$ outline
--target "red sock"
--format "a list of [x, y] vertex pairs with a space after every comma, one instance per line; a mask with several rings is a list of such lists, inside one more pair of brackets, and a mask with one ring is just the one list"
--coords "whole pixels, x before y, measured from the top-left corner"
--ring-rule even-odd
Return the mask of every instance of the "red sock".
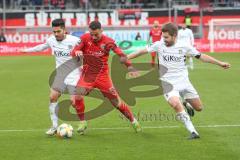
[[81, 121], [85, 120], [84, 113], [85, 107], [84, 103], [84, 99], [82, 98], [81, 100], [77, 99], [75, 99], [75, 108], [78, 116], [80, 120]]
[[130, 122], [133, 122], [134, 118], [133, 114], [130, 109], [125, 103], [121, 103], [121, 104], [118, 109], [126, 118], [130, 120]]
[[153, 68], [155, 65], [155, 56], [152, 56], [151, 64]]

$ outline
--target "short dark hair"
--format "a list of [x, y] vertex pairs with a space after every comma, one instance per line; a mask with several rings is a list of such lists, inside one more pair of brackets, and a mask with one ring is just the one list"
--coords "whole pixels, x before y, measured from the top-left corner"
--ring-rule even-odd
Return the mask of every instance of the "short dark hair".
[[100, 29], [101, 29], [101, 23], [98, 21], [93, 21], [89, 24], [89, 28], [93, 30]]
[[178, 34], [178, 28], [175, 24], [171, 23], [167, 23], [163, 25], [162, 28], [162, 32], [168, 32], [169, 34], [169, 35], [173, 36]]
[[52, 22], [52, 27], [60, 27], [65, 28], [65, 23], [63, 19], [54, 19]]

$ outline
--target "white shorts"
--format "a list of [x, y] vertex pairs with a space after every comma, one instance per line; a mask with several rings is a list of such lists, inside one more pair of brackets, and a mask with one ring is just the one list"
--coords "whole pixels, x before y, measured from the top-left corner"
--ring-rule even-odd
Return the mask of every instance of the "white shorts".
[[69, 93], [71, 95], [76, 95], [76, 87], [78, 82], [80, 78], [81, 71], [77, 71], [77, 73], [75, 70], [69, 74], [66, 78], [61, 76], [60, 74], [55, 76], [54, 81], [51, 87], [53, 89], [58, 91], [62, 93]]
[[183, 80], [175, 84], [173, 84], [171, 90], [165, 93], [164, 91], [164, 97], [167, 101], [172, 97], [176, 96], [177, 97], [182, 97], [184, 99], [190, 99], [199, 98], [199, 96], [196, 90], [193, 86], [189, 80], [190, 79], [184, 80]]

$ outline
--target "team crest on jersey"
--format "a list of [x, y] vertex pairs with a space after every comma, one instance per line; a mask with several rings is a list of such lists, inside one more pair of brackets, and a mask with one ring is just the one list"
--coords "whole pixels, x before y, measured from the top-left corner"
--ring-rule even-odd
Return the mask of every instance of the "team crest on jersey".
[[105, 50], [105, 46], [107, 46], [105, 44], [101, 44], [100, 47], [102, 50]]
[[79, 39], [77, 43], [80, 44], [81, 43], [81, 39]]
[[91, 48], [92, 43], [92, 41], [91, 43], [89, 40], [88, 44]]

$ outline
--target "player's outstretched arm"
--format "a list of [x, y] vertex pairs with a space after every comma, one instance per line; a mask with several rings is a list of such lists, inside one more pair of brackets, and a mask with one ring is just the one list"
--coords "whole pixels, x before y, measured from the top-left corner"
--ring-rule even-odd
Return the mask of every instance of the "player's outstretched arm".
[[84, 45], [83, 41], [80, 41], [78, 45], [77, 44], [71, 52], [71, 54], [74, 58], [75, 56], [82, 57], [83, 56], [82, 47], [83, 49]]
[[150, 44], [151, 36], [150, 34], [148, 37], [147, 44]]
[[138, 50], [132, 53], [127, 56], [128, 59], [132, 59], [136, 58], [140, 56], [148, 53], [147, 49], [146, 48], [144, 49]]
[[124, 54], [122, 50], [114, 44], [113, 47], [113, 52], [117, 54], [120, 58], [120, 61], [121, 63], [126, 65], [129, 73], [130, 78], [131, 77], [135, 77], [139, 76], [139, 74], [138, 70], [133, 67], [130, 60], [129, 61], [126, 55], [127, 54]]
[[18, 51], [22, 53], [37, 52], [42, 51], [50, 47], [47, 43], [43, 43], [45, 44], [41, 44], [31, 48], [21, 49]]
[[218, 65], [223, 68], [226, 69], [230, 68], [231, 65], [229, 63], [220, 61], [210, 56], [205, 54], [201, 54], [200, 58], [199, 59], [204, 62], [209, 63], [215, 64]]

